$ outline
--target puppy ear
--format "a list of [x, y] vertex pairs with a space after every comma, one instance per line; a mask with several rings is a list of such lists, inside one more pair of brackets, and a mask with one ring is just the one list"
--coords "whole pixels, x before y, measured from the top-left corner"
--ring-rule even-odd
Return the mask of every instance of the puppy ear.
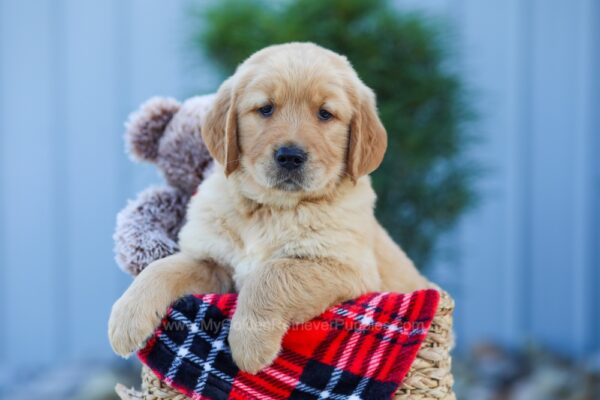
[[372, 90], [362, 84], [358, 96], [358, 104], [351, 122], [348, 149], [347, 172], [355, 182], [359, 177], [369, 174], [375, 170], [382, 162], [387, 145], [387, 134], [383, 125], [378, 116], [376, 107], [375, 96]]
[[210, 153], [216, 161], [224, 167], [226, 177], [239, 167], [239, 150], [237, 130], [237, 124], [236, 99], [232, 79], [230, 78], [222, 84], [217, 93], [216, 98], [210, 110], [207, 115], [201, 130], [202, 137]]
[[160, 140], [162, 138], [166, 128], [173, 117], [180, 110], [180, 104], [173, 98], [153, 97], [147, 101], [135, 112], [130, 115], [126, 124], [125, 140], [129, 151], [134, 159], [153, 162], [157, 160]]

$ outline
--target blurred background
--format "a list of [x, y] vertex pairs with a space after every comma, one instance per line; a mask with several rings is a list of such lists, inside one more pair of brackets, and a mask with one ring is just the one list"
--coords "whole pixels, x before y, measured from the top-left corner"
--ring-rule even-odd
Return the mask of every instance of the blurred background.
[[154, 167], [131, 163], [124, 151], [123, 124], [128, 114], [154, 94], [184, 98], [214, 91], [240, 60], [267, 44], [293, 40], [311, 40], [348, 55], [362, 77], [378, 94], [381, 115], [390, 135], [390, 150], [374, 181], [380, 199], [378, 212], [382, 221], [430, 277], [452, 293], [457, 302], [455, 368], [459, 399], [600, 399], [600, 2], [593, 0], [508, 0], [501, 2], [474, 0], [351, 0], [220, 1], [158, 1], [0, 0], [0, 316], [0, 399], [109, 399], [116, 381], [137, 385], [136, 361], [125, 362], [112, 354], [105, 333], [110, 306], [131, 281], [113, 262], [112, 239], [116, 213], [142, 189], [161, 180]]

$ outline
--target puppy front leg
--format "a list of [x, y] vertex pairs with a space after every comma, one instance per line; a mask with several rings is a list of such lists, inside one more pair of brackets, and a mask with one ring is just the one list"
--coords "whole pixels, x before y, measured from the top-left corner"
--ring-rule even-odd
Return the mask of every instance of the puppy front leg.
[[239, 293], [238, 304], [233, 317], [229, 339], [233, 358], [239, 368], [247, 372], [254, 373], [272, 363], [280, 349], [282, 339], [290, 323], [303, 323], [319, 315], [331, 305], [357, 297], [370, 289], [360, 273], [355, 269], [330, 259], [316, 260], [282, 259], [264, 265], [254, 272], [243, 285]]
[[143, 270], [113, 306], [109, 321], [109, 338], [112, 348], [117, 354], [125, 356], [143, 347], [145, 342], [158, 326], [171, 303], [183, 296], [194, 293], [220, 293], [229, 291], [232, 286], [231, 279], [225, 270], [211, 261], [199, 261], [180, 253], [155, 261]]

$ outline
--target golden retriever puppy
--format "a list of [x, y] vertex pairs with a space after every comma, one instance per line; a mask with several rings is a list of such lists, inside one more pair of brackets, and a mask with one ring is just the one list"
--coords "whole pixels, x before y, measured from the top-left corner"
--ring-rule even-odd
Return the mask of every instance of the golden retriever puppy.
[[327, 307], [371, 291], [389, 291], [406, 292], [425, 287], [427, 283], [404, 253], [390, 238], [374, 217], [375, 195], [368, 176], [381, 163], [387, 144], [386, 132], [377, 114], [374, 94], [359, 78], [345, 57], [310, 43], [293, 43], [268, 47], [256, 53], [238, 67], [234, 75], [222, 84], [202, 131], [202, 136], [217, 164], [216, 171], [202, 183], [189, 205], [186, 224], [179, 235], [180, 253], [155, 262], [140, 274], [114, 306], [109, 324], [110, 341], [117, 354], [126, 355], [140, 348], [159, 323], [171, 302], [189, 293], [238, 291], [239, 298], [229, 334], [233, 358], [241, 369], [253, 373], [270, 364], [278, 353], [283, 335], [290, 324], [304, 322], [322, 313]]

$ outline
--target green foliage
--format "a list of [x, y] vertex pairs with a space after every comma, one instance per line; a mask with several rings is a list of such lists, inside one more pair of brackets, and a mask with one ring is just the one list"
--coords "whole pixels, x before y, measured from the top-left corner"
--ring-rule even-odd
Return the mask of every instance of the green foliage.
[[447, 69], [448, 47], [437, 25], [417, 14], [397, 12], [386, 0], [298, 0], [274, 1], [222, 0], [213, 3], [199, 18], [198, 26], [204, 27], [195, 36], [197, 45], [221, 67], [225, 75], [230, 75], [238, 64], [254, 52], [268, 45], [293, 41], [311, 41], [347, 56], [365, 83], [376, 91], [381, 119], [388, 130], [389, 145], [383, 165], [372, 177], [378, 196], [377, 214], [383, 224], [421, 268], [431, 262], [437, 240], [443, 232], [451, 228], [461, 214], [474, 202], [473, 181], [476, 169], [465, 160], [465, 152], [470, 142], [464, 124], [470, 118], [462, 84], [457, 75]]

